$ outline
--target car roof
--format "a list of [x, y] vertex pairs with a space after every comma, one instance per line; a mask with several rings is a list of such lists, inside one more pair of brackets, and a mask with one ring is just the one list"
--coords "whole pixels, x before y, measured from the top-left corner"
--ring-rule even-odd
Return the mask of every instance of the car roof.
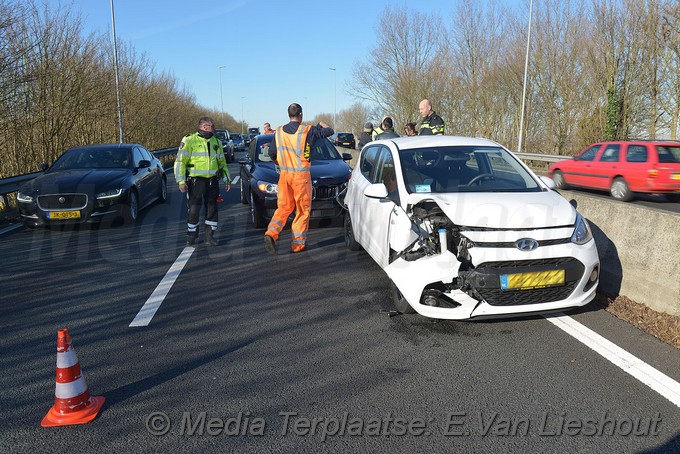
[[370, 142], [369, 145], [373, 144], [388, 143], [393, 142], [401, 150], [435, 147], [450, 146], [487, 146], [500, 147], [498, 143], [487, 139], [458, 136], [433, 136], [430, 135], [426, 136], [402, 137], [391, 139], [383, 139]]
[[69, 149], [74, 150], [82, 150], [99, 151], [115, 149], [117, 148], [122, 149], [131, 149], [136, 146], [142, 147], [141, 145], [134, 143], [122, 143], [124, 144], [116, 143], [110, 144], [97, 144], [77, 146]]

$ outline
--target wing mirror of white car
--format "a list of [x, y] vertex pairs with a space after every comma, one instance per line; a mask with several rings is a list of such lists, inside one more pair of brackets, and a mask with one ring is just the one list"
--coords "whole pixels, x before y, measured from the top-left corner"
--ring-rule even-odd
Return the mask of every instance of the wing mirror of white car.
[[554, 180], [546, 176], [540, 176], [541, 181], [547, 186], [547, 188], [551, 190], [555, 188], [556, 186]]
[[386, 186], [382, 183], [375, 183], [368, 186], [364, 191], [364, 195], [367, 197], [377, 199], [383, 199], [388, 196], [388, 192]]

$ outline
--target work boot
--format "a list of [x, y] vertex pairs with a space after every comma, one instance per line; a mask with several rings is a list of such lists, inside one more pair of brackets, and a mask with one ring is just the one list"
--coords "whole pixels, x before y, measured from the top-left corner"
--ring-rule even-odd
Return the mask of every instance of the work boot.
[[194, 232], [189, 231], [188, 233], [187, 231], [187, 239], [186, 246], [191, 246], [192, 248], [195, 244], [196, 240], [198, 236], [198, 231], [194, 231]]
[[276, 244], [275, 239], [268, 235], [265, 235], [264, 238], [265, 248], [268, 253], [273, 255], [276, 254]]
[[217, 241], [214, 237], [214, 231], [211, 227], [206, 229], [205, 240], [206, 244], [210, 246], [214, 246], [219, 245]]

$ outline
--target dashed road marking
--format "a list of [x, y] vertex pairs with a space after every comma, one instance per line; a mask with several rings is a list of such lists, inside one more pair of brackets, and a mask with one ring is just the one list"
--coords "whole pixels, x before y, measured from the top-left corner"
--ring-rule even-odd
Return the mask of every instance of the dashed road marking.
[[185, 247], [156, 288], [152, 294], [147, 300], [129, 326], [130, 327], [147, 326], [150, 322], [174, 284], [174, 283], [196, 248], [189, 246]]

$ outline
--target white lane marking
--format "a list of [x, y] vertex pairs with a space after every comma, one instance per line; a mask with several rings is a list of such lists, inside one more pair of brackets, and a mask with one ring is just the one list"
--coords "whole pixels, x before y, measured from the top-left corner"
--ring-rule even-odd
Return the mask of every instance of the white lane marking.
[[4, 234], [17, 229], [23, 227], [23, 225], [22, 223], [18, 223], [16, 224], [12, 224], [0, 230], [0, 235]]
[[238, 183], [238, 182], [240, 178], [240, 176], [237, 176], [232, 180], [231, 184], [235, 184]]
[[565, 314], [553, 316], [545, 316], [546, 319], [614, 364], [672, 402], [680, 408], [680, 383], [674, 380], [618, 346], [591, 330]]
[[187, 245], [165, 275], [152, 294], [147, 300], [128, 327], [144, 326], [148, 325], [167, 295], [184, 267], [196, 248], [188, 246]]

